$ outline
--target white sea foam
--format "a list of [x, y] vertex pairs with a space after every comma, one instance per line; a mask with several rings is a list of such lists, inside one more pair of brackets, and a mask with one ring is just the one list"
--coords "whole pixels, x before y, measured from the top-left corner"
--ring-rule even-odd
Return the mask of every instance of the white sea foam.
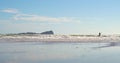
[[9, 41], [13, 42], [11, 41], [22, 42], [30, 42], [28, 41], [33, 42], [37, 42], [35, 41], [40, 42], [45, 42], [43, 41], [48, 42], [54, 42], [52, 41], [57, 42], [120, 42], [120, 37], [118, 36], [104, 36], [106, 37], [102, 36], [101, 37], [95, 36], [78, 36], [64, 35], [17, 35], [11, 36], [13, 35], [9, 36], [1, 36], [0, 38], [0, 42], [4, 41], [8, 41], [11, 42]]

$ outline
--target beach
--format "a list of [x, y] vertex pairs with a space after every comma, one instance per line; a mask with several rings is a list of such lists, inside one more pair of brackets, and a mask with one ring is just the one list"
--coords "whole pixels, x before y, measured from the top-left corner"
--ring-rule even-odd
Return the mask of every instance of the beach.
[[120, 50], [120, 37], [118, 36], [83, 36], [64, 35], [2, 35], [4, 36], [0, 36], [0, 62], [3, 63], [109, 63], [120, 62], [120, 60], [114, 58], [120, 58], [119, 56]]

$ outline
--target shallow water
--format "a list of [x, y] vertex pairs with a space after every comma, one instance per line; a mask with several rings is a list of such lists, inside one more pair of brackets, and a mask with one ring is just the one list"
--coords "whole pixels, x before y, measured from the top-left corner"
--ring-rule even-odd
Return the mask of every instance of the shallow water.
[[51, 43], [35, 42], [26, 42], [22, 43], [18, 42], [20, 43], [0, 43], [0, 63], [120, 63], [120, 47], [118, 42], [118, 44], [114, 43]]

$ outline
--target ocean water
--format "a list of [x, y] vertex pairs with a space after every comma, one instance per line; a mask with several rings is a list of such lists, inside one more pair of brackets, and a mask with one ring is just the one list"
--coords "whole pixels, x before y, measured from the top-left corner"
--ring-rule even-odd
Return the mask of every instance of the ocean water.
[[120, 63], [120, 48], [119, 43], [106, 43], [108, 42], [102, 43], [57, 43], [53, 42], [49, 43], [39, 42], [19, 42], [17, 43], [0, 43], [0, 63]]

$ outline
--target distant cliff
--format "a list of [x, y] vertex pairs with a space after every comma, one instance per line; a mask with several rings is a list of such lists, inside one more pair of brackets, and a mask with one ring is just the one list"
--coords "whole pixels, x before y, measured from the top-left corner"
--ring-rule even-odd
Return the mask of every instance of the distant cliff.
[[30, 35], [41, 34], [54, 34], [54, 32], [52, 31], [45, 31], [41, 33], [31, 32], [19, 33], [17, 34], [22, 35]]
[[47, 31], [40, 33], [41, 34], [54, 34], [54, 32], [52, 31]]

